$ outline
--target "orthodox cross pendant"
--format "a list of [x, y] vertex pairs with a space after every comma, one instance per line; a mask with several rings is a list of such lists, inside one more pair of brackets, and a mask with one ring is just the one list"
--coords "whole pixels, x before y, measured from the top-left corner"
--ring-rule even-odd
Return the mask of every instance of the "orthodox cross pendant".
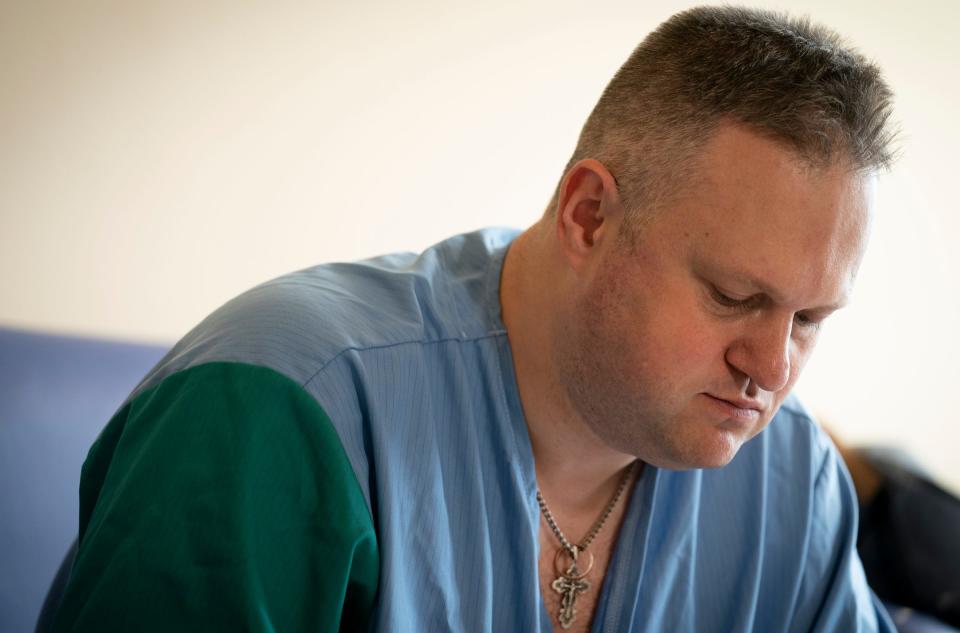
[[584, 578], [589, 572], [593, 565], [593, 558], [592, 553], [586, 570], [582, 571], [578, 568], [577, 559], [580, 549], [574, 546], [572, 552], [565, 549], [558, 550], [555, 560], [555, 565], [559, 560], [562, 554], [571, 559], [571, 563], [565, 571], [561, 571], [551, 585], [553, 589], [561, 595], [561, 603], [558, 618], [561, 628], [569, 629], [576, 618], [577, 613], [575, 607], [578, 596], [584, 593], [590, 589], [591, 583]]

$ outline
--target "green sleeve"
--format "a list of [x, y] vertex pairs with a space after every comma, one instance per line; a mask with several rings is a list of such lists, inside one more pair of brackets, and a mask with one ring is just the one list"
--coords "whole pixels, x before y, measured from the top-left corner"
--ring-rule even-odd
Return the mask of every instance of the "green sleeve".
[[177, 372], [138, 396], [116, 414], [91, 450], [82, 474], [79, 550], [54, 628], [55, 632], [161, 631], [353, 631], [365, 629], [376, 593], [379, 561], [375, 533], [366, 503], [337, 435], [323, 409], [297, 383], [267, 368], [233, 363], [212, 363]]

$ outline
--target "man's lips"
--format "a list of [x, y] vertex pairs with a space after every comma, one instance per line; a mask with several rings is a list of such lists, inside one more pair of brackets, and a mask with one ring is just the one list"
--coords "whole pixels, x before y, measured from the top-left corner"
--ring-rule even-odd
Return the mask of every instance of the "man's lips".
[[708, 393], [704, 393], [705, 396], [719, 409], [730, 417], [745, 420], [756, 420], [761, 415], [765, 408], [764, 404], [760, 401], [738, 397], [730, 398], [724, 398]]
[[711, 397], [728, 403], [738, 408], [747, 409], [753, 409], [758, 411], [762, 411], [766, 408], [763, 403], [757, 400], [740, 398], [727, 398], [710, 394], [706, 394]]

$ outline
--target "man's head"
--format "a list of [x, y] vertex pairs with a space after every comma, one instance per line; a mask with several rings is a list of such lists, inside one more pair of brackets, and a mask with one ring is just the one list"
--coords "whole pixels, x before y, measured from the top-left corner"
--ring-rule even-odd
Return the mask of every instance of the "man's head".
[[[672, 16], [641, 42], [607, 86], [586, 122], [564, 174], [579, 160], [596, 158], [613, 174], [632, 220], [641, 224], [689, 177], [700, 149], [722, 122], [739, 122], [791, 149], [811, 165], [847, 163], [857, 171], [878, 171], [892, 163], [890, 118], [891, 94], [877, 67], [845, 45], [837, 34], [821, 26], [773, 12], [733, 7], [698, 7]], [[547, 211], [556, 210], [560, 185]]]
[[543, 219], [565, 267], [549, 291], [555, 293], [551, 356], [567, 402], [598, 439], [609, 447], [663, 467], [713, 467], [729, 463], [743, 443], [764, 429], [791, 389], [814, 346], [822, 320], [847, 301], [865, 247], [874, 172], [890, 163], [889, 91], [873, 66], [841, 47], [829, 31], [766, 13], [726, 9], [697, 9], [675, 16], [644, 41], [612, 82], [585, 127], [578, 149], [556, 195], [556, 211]]

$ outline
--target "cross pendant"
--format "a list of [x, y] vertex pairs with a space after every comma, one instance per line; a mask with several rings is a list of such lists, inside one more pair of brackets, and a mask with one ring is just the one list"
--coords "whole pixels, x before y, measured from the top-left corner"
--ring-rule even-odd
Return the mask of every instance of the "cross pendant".
[[569, 629], [577, 615], [575, 605], [578, 595], [586, 592], [591, 586], [590, 582], [583, 579], [575, 561], [567, 570], [555, 579], [551, 585], [554, 590], [561, 594], [561, 603], [558, 618], [561, 628]]

